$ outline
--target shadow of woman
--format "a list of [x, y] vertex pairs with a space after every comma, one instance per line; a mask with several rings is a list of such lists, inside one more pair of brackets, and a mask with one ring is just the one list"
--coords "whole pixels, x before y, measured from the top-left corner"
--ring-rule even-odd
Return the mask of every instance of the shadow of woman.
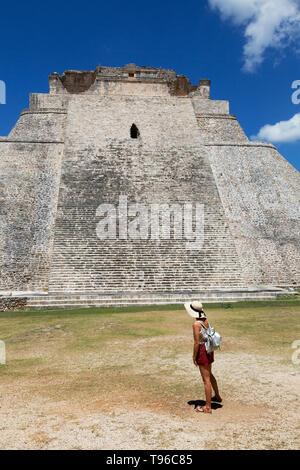
[[[191, 400], [187, 402], [189, 404], [187, 405], [193, 406], [194, 404], [194, 408], [195, 410], [197, 406], [205, 406], [206, 402], [203, 400]], [[211, 404], [211, 408], [214, 410], [218, 409], [223, 407], [223, 405], [219, 403], [212, 402]]]

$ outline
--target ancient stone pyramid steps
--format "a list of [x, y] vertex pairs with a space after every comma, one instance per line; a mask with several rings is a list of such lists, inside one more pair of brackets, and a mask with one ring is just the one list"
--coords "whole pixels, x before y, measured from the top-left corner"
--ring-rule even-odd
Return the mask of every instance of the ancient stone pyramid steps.
[[[182, 290], [187, 291], [215, 286], [226, 287], [242, 286], [240, 265], [209, 162], [203, 150], [198, 147], [198, 129], [196, 120], [192, 119], [191, 136], [187, 145], [181, 123], [170, 108], [170, 121], [174, 121], [183, 134], [182, 147], [176, 142], [173, 147], [134, 147], [127, 142], [112, 140], [109, 147], [87, 150], [81, 141], [65, 153], [62, 174], [62, 182], [55, 228], [55, 236], [51, 268], [49, 290], [59, 292], [126, 291], [150, 292]], [[205, 239], [203, 249], [192, 251], [186, 249], [186, 240], [162, 240], [98, 240], [95, 227], [100, 219], [96, 217], [96, 209], [102, 201], [119, 205], [119, 194], [127, 195], [129, 204], [137, 200], [150, 204], [156, 202], [184, 204], [188, 202], [204, 204]], [[178, 174], [177, 168], [183, 168]]]
[[[95, 235], [95, 221], [89, 231], [88, 227], [91, 223], [87, 219], [85, 227], [85, 238], [80, 230], [76, 233], [68, 229], [69, 223], [59, 221], [56, 230], [56, 236], [51, 271], [50, 290], [55, 291], [92, 291], [96, 289], [107, 291], [112, 289], [129, 291], [139, 289], [154, 291], [165, 289], [196, 289], [214, 286], [230, 286], [235, 287], [242, 286], [238, 257], [233, 242], [224, 232], [226, 225], [222, 219], [222, 225], [215, 229], [210, 226], [205, 228], [205, 239], [204, 246], [200, 251], [186, 250], [186, 240], [162, 240], [158, 241], [148, 240], [109, 240], [101, 241]], [[82, 221], [77, 224], [82, 227]]]
[[[123, 68], [98, 67], [90, 72], [68, 71], [62, 78], [57, 73], [50, 76], [50, 94], [31, 94], [30, 109], [22, 112], [19, 121], [7, 138], [0, 138], [1, 208], [5, 216], [0, 227], [0, 241], [4, 248], [0, 272], [0, 283], [3, 288], [20, 287], [42, 292], [50, 287], [52, 291], [67, 294], [66, 302], [75, 302], [70, 292], [98, 292], [91, 300], [83, 297], [75, 300], [92, 303], [111, 302], [114, 293], [119, 302], [124, 302], [124, 292], [132, 292], [132, 302], [160, 302], [159, 291], [170, 291], [179, 302], [176, 291], [185, 292], [210, 288], [241, 287], [256, 284], [290, 285], [299, 281], [298, 197], [299, 173], [288, 165], [270, 144], [249, 142], [235, 117], [229, 114], [229, 102], [210, 100], [210, 80], [200, 80], [198, 88], [191, 86], [187, 78], [172, 71], [131, 65]], [[99, 242], [95, 233], [97, 223], [96, 210], [100, 203], [118, 204], [120, 195], [127, 196], [128, 202], [194, 204], [203, 203], [205, 212], [205, 245], [197, 252], [186, 251], [185, 241], [145, 242]], [[130, 133], [134, 121], [141, 138], [131, 140]], [[129, 69], [137, 76], [128, 78]], [[147, 295], [142, 300], [137, 292]]]
[[53, 292], [43, 296], [32, 296], [27, 303], [26, 310], [44, 309], [53, 308], [81, 308], [111, 306], [152, 305], [155, 311], [155, 305], [178, 304], [182, 304], [186, 301], [201, 299], [204, 302], [233, 302], [243, 300], [275, 300], [278, 295], [291, 292], [273, 288], [263, 287], [260, 289], [252, 289], [247, 288], [241, 289], [227, 289], [221, 290], [215, 289], [208, 289], [204, 291], [193, 292], [189, 291], [183, 292], [175, 291], [171, 293], [159, 291], [155, 293], [143, 292], [109, 292], [105, 293], [95, 292], [90, 294], [79, 292], [75, 293], [65, 292], [61, 294]]
[[164, 288], [175, 289], [192, 289], [214, 285], [241, 286], [240, 268], [234, 246], [228, 246], [228, 240], [218, 246], [214, 238], [213, 243], [217, 246], [201, 250], [201, 254], [186, 250], [184, 240], [172, 240], [156, 242], [148, 241], [135, 241], [135, 243], [109, 240], [104, 242], [94, 238], [87, 238], [83, 241], [74, 237], [68, 237], [60, 234], [56, 239], [52, 264], [50, 290], [90, 290], [99, 289], [106, 291], [112, 288], [126, 290], [142, 288], [153, 291]]

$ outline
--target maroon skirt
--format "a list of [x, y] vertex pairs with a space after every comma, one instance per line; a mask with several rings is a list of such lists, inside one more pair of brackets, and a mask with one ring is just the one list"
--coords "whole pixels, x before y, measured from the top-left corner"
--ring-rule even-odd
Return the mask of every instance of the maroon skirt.
[[205, 344], [200, 344], [197, 359], [197, 364], [207, 366], [214, 362], [214, 352], [212, 352], [208, 354], [206, 351]]

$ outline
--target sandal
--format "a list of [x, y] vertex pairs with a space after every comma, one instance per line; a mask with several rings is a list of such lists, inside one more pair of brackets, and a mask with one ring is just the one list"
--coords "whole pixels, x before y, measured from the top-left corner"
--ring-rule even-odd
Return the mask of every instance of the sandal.
[[211, 401], [218, 402], [216, 403], [221, 403], [222, 401], [222, 397], [221, 399], [217, 399], [215, 396], [211, 398]]
[[195, 409], [196, 412], [201, 412], [205, 413], [212, 414], [212, 410], [202, 406], [197, 406]]

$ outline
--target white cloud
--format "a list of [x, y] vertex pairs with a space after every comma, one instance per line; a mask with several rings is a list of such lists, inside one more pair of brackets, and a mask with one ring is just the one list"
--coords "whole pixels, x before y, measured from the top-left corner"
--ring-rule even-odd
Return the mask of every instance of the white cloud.
[[267, 48], [271, 47], [276, 49], [285, 47], [295, 41], [300, 35], [300, 0], [208, 0], [211, 8], [220, 12], [222, 19], [226, 20], [229, 19], [235, 24], [243, 27], [246, 41], [244, 48], [244, 71], [253, 72], [263, 62], [265, 52]]
[[292, 142], [300, 140], [300, 113], [293, 116], [290, 120], [285, 121], [281, 121], [273, 125], [266, 125], [261, 128], [258, 134], [255, 138], [257, 138], [260, 140], [266, 140], [272, 142]]

